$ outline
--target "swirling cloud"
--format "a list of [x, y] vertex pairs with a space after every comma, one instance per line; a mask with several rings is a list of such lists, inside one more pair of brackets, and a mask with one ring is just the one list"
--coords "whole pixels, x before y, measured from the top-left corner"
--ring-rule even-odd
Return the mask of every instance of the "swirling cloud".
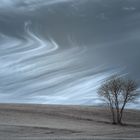
[[96, 90], [106, 78], [113, 74], [124, 74], [136, 79], [138, 83], [140, 83], [139, 74], [140, 69], [139, 62], [140, 55], [139, 51], [140, 39], [139, 35], [140, 27], [139, 28], [140, 20], [139, 12], [140, 6], [140, 2], [137, 0], [134, 2], [127, 0], [122, 3], [122, 0], [113, 1], [111, 0], [104, 1], [104, 0], [53, 0], [0, 0], [0, 67], [0, 102], [50, 103], [55, 104], [98, 104], [100, 101], [97, 95]]

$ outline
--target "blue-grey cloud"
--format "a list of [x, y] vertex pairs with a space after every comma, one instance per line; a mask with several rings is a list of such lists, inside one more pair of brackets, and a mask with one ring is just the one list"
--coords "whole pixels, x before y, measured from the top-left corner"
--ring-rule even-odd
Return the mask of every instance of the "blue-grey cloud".
[[139, 74], [140, 68], [139, 64], [140, 54], [140, 26], [140, 4], [139, 0], [93, 0], [41, 0], [0, 0], [0, 67], [0, 102], [14, 102], [37, 103], [70, 104], [98, 104], [100, 101], [97, 95], [97, 89], [106, 78], [113, 74], [123, 74], [135, 79], [140, 84]]

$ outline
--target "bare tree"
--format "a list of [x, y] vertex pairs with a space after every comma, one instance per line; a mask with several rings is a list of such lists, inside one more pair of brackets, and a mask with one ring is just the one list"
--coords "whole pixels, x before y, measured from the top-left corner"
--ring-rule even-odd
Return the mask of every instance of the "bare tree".
[[123, 112], [127, 103], [135, 101], [139, 95], [137, 91], [137, 85], [135, 81], [133, 80], [128, 80], [124, 78], [117, 76], [111, 76], [109, 79], [102, 84], [98, 91], [98, 93], [105, 101], [108, 105], [110, 109], [112, 116], [112, 123], [115, 124], [122, 124], [122, 122]]

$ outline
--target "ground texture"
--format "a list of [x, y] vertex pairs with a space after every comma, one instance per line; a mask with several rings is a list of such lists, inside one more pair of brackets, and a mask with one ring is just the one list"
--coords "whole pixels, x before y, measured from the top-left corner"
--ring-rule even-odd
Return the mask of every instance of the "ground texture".
[[71, 106], [49, 105], [34, 105], [12, 104], [0, 104], [0, 140], [25, 139], [30, 140], [34, 139], [43, 140], [67, 139], [69, 140], [74, 139], [78, 140], [84, 139], [92, 139], [90, 140], [97, 139], [124, 139], [124, 138], [133, 140], [140, 139], [140, 111], [136, 110], [126, 110], [124, 117], [124, 121], [125, 125], [123, 126], [112, 125], [110, 122], [110, 116], [108, 112], [104, 107], [104, 109], [97, 107]]

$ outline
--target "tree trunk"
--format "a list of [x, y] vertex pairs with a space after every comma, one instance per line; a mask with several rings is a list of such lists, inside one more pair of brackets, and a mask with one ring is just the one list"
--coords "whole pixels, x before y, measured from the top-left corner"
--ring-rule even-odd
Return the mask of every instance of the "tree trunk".
[[123, 113], [126, 102], [125, 101], [122, 107], [120, 112], [120, 116], [119, 121], [121, 125], [122, 123], [122, 121]]
[[120, 124], [120, 112], [119, 105], [118, 96], [118, 92], [115, 92], [115, 101], [116, 111], [117, 123], [118, 124]]
[[110, 108], [112, 115], [112, 124], [116, 124], [115, 116], [114, 109], [115, 108], [111, 107]]
[[118, 106], [117, 109], [117, 123], [120, 124], [120, 114]]
[[123, 104], [121, 109], [120, 112], [120, 116], [119, 120], [120, 124], [122, 124], [122, 120], [123, 114], [124, 109], [127, 102], [127, 95], [126, 97]]

